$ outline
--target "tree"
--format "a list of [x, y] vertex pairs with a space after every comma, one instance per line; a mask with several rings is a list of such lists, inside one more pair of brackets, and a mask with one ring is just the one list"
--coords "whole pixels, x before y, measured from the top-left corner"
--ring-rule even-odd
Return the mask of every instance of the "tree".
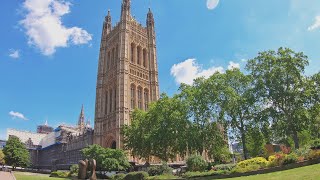
[[5, 163], [5, 158], [4, 160], [5, 156], [2, 150], [0, 150], [0, 165], [4, 165]]
[[95, 159], [97, 164], [97, 168], [101, 170], [113, 171], [126, 170], [130, 167], [130, 164], [124, 151], [119, 149], [114, 149], [104, 148], [98, 145], [92, 145], [88, 147], [83, 149], [82, 152], [85, 158], [90, 159]]
[[305, 67], [309, 64], [306, 56], [301, 52], [297, 53], [288, 48], [279, 48], [277, 52], [271, 50], [259, 53], [257, 57], [248, 61], [246, 69], [249, 70], [254, 80], [255, 91], [256, 91], [272, 117], [272, 125], [281, 136], [290, 136], [294, 139], [295, 148], [298, 149], [299, 145], [298, 132], [299, 132], [307, 128], [308, 121], [310, 120], [308, 116], [308, 108], [307, 97], [308, 86], [306, 86], [306, 78], [304, 74]]
[[13, 167], [13, 169], [14, 171], [16, 167], [28, 167], [26, 166], [30, 165], [30, 155], [24, 144], [16, 137], [10, 137], [6, 144], [6, 145], [3, 150], [3, 152], [5, 156], [5, 163]]
[[189, 85], [183, 84], [179, 87], [181, 92], [179, 96], [183, 99], [183, 103], [188, 107], [188, 118], [191, 123], [188, 129], [188, 133], [189, 135], [187, 139], [188, 145], [188, 150], [191, 152], [201, 154], [204, 152], [207, 152], [210, 158], [219, 158], [222, 149], [227, 146], [225, 135], [225, 127], [224, 123], [220, 119], [220, 112], [221, 108], [217, 105], [217, 95], [219, 91], [220, 86], [217, 86], [217, 82], [221, 81], [221, 74], [217, 73], [212, 75], [209, 80], [203, 78], [199, 78], [194, 81], [193, 85]]
[[253, 94], [252, 79], [250, 75], [245, 75], [238, 69], [232, 69], [234, 70], [229, 70], [220, 78], [223, 78], [223, 82], [219, 85], [221, 88], [218, 98], [220, 105], [222, 113], [222, 117], [231, 128], [233, 132], [241, 141], [243, 149], [244, 154], [244, 158], [247, 159], [248, 155], [247, 144], [247, 131], [251, 127], [257, 111], [258, 106], [256, 106], [255, 101]]

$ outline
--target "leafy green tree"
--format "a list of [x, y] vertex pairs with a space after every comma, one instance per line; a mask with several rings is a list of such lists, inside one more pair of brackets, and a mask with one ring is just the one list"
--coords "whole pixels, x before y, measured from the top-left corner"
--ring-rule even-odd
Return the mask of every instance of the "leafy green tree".
[[121, 128], [121, 132], [123, 136], [124, 140], [124, 147], [126, 150], [130, 150], [132, 155], [136, 157], [142, 158], [146, 160], [146, 162], [149, 162], [149, 159], [152, 154], [152, 140], [150, 137], [151, 133], [151, 125], [147, 116], [146, 112], [143, 111], [138, 109], [136, 109], [132, 112], [131, 117], [131, 124], [129, 125], [125, 125]]
[[310, 104], [312, 105], [310, 109], [310, 114], [311, 118], [310, 129], [309, 129], [311, 133], [312, 137], [316, 138], [320, 138], [320, 130], [319, 132], [320, 126], [320, 72], [311, 77], [309, 80], [309, 84], [308, 84], [311, 90], [311, 95]]
[[234, 134], [241, 140], [244, 154], [244, 158], [247, 159], [248, 155], [247, 144], [247, 133], [248, 129], [252, 126], [253, 120], [255, 119], [255, 115], [258, 110], [253, 94], [252, 79], [250, 75], [245, 75], [238, 69], [232, 69], [234, 70], [229, 70], [222, 76], [223, 80], [223, 83], [218, 85], [222, 87], [218, 97], [220, 105], [222, 110], [223, 118], [231, 128]]
[[264, 103], [270, 113], [273, 128], [283, 137], [288, 136], [292, 136], [295, 147], [298, 150], [299, 146], [298, 131], [299, 132], [307, 128], [308, 121], [310, 120], [308, 112], [309, 104], [307, 101], [309, 91], [304, 74], [305, 67], [308, 65], [308, 58], [302, 52], [297, 53], [288, 48], [279, 48], [277, 52], [272, 50], [259, 53], [257, 57], [248, 61], [246, 68], [253, 75], [255, 90], [259, 95], [257, 99]]
[[4, 165], [5, 163], [5, 158], [4, 160], [5, 156], [2, 150], [0, 150], [0, 165]]
[[130, 164], [124, 151], [119, 149], [114, 149], [104, 148], [98, 145], [92, 145], [88, 147], [83, 149], [82, 152], [85, 158], [90, 159], [95, 159], [97, 164], [97, 168], [103, 170], [111, 171], [126, 170], [130, 167]]
[[[217, 105], [216, 96], [217, 98], [217, 89], [218, 87], [215, 82], [209, 81], [203, 78], [199, 78], [194, 81], [193, 85], [189, 85], [183, 84], [179, 87], [181, 92], [179, 96], [183, 99], [183, 103], [188, 107], [188, 118], [191, 123], [188, 128], [188, 138], [186, 139], [188, 143], [188, 150], [193, 153], [202, 154], [205, 150], [212, 159], [218, 156], [220, 151], [223, 147], [227, 147], [224, 134], [225, 130], [223, 122], [219, 121], [219, 108]], [[218, 73], [213, 75], [210, 79], [219, 80], [221, 75]]]
[[7, 142], [5, 148], [4, 146], [3, 152], [5, 156], [5, 163], [13, 167], [13, 169], [14, 171], [16, 167], [26, 167], [30, 165], [30, 155], [24, 144], [16, 137], [10, 137]]
[[266, 145], [265, 139], [262, 133], [259, 128], [260, 127], [252, 127], [247, 130], [247, 146], [248, 154], [252, 157], [263, 156], [265, 152], [265, 143]]

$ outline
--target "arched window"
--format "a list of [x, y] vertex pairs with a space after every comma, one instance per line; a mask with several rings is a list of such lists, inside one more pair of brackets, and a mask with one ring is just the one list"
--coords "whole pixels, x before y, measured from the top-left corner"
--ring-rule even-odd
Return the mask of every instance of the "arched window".
[[112, 66], [114, 66], [115, 62], [115, 49], [113, 47], [112, 52]]
[[114, 64], [116, 67], [119, 56], [118, 53], [119, 53], [118, 50], [118, 45], [116, 45], [115, 54]]
[[108, 90], [105, 95], [106, 99], [105, 97], [105, 115], [108, 115]]
[[147, 112], [148, 109], [149, 99], [149, 93], [148, 89], [145, 89], [144, 92], [144, 108]]
[[107, 69], [110, 69], [111, 63], [110, 65], [111, 57], [110, 51], [108, 52], [107, 61]]
[[135, 107], [135, 86], [133, 83], [131, 86], [131, 109], [134, 109]]
[[109, 112], [112, 112], [112, 90], [110, 90], [109, 93], [109, 98], [110, 96], [109, 101]]
[[116, 94], [117, 96], [116, 92], [116, 88], [114, 91], [114, 111], [116, 111], [116, 103], [117, 101]]
[[141, 65], [141, 48], [142, 47], [138, 46], [137, 51], [137, 64], [140, 65]]
[[138, 87], [138, 108], [141, 109], [143, 108], [142, 103], [142, 88], [140, 87]]
[[111, 147], [111, 149], [116, 149], [116, 141], [113, 141]]
[[148, 66], [147, 57], [147, 52], [145, 48], [143, 51], [143, 66], [146, 67]]
[[134, 63], [134, 58], [135, 52], [134, 54], [135, 47], [134, 43], [131, 43], [131, 63]]

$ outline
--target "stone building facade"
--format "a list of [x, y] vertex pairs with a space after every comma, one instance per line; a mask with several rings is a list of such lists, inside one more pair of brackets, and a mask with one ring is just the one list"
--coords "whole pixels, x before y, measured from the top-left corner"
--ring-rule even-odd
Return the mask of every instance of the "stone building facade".
[[120, 21], [113, 26], [110, 11], [108, 13], [103, 24], [97, 79], [95, 113], [95, 133], [94, 144], [98, 144], [104, 147], [113, 148], [123, 148], [123, 140], [120, 134], [120, 129], [122, 125], [130, 125], [130, 113], [133, 109], [138, 108], [144, 110], [148, 110], [148, 104], [159, 99], [159, 93], [158, 72], [156, 46], [155, 21], [150, 8], [147, 14], [146, 23], [146, 28], [137, 22], [131, 14], [131, 0], [122, 0], [121, 13]]
[[[30, 154], [32, 167], [36, 168], [47, 169], [69, 169], [70, 165], [74, 164], [78, 164], [79, 160], [85, 159], [84, 158], [80, 150], [93, 144], [94, 134], [94, 130], [90, 126], [89, 121], [85, 122], [84, 108], [82, 106], [77, 125], [75, 126], [65, 125], [61, 125], [56, 128], [51, 132], [44, 133], [43, 131], [35, 133], [26, 131], [21, 131], [13, 129], [7, 129], [7, 135], [9, 139], [12, 136], [18, 137], [20, 141], [24, 143]], [[41, 126], [46, 126], [50, 127], [46, 124]], [[46, 128], [47, 130], [52, 128]]]

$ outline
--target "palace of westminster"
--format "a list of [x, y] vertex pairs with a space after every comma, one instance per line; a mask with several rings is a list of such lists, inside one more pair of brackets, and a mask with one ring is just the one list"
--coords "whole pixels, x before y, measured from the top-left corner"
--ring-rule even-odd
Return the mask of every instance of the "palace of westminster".
[[137, 22], [131, 14], [131, 0], [122, 0], [120, 21], [113, 27], [110, 10], [105, 18], [103, 25], [97, 75], [96, 95], [94, 129], [90, 125], [85, 119], [84, 108], [82, 107], [77, 126], [61, 125], [54, 129], [45, 124], [37, 127], [37, 133], [28, 132], [11, 129], [7, 129], [7, 137], [15, 136], [25, 143], [30, 152], [31, 156], [32, 166], [40, 168], [51, 168], [54, 166], [57, 168], [67, 168], [72, 164], [76, 164], [83, 158], [80, 150], [92, 144], [98, 144], [104, 147], [113, 148], [123, 148], [123, 139], [120, 133], [120, 127], [126, 124], [130, 124], [130, 113], [135, 107], [144, 110], [148, 110], [148, 104], [159, 99], [159, 90], [156, 45], [155, 23], [153, 15], [150, 9], [147, 14], [146, 23], [146, 28]]

